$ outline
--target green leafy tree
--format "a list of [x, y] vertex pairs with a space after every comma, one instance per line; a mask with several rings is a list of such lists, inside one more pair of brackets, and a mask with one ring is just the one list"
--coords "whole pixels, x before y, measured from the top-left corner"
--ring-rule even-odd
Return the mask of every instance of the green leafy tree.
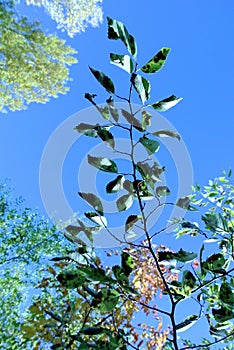
[[77, 52], [69, 46], [65, 45], [65, 41], [60, 39], [54, 35], [45, 35], [41, 29], [38, 22], [30, 23], [27, 18], [18, 15], [14, 7], [14, 2], [10, 0], [8, 1], [0, 1], [0, 52], [1, 50], [0, 63], [1, 84], [0, 87], [0, 111], [4, 112], [8, 109], [13, 111], [18, 110], [25, 109], [27, 104], [32, 102], [45, 103], [52, 97], [56, 97], [60, 94], [65, 94], [68, 90], [67, 82], [70, 80], [68, 67], [78, 61], [71, 55]]
[[91, 0], [87, 1], [83, 0], [48, 0], [44, 1], [40, 0], [25, 0], [26, 4], [29, 5], [43, 6], [47, 12], [48, 12], [52, 19], [56, 21], [58, 28], [66, 31], [69, 36], [72, 37], [77, 33], [85, 31], [86, 27], [90, 25], [96, 28], [102, 21], [103, 14], [101, 6], [102, 0]]
[[30, 293], [33, 293], [34, 288], [44, 275], [46, 267], [48, 266], [48, 259], [58, 252], [66, 253], [70, 245], [63, 235], [52, 226], [42, 217], [38, 213], [23, 207], [22, 199], [12, 200], [11, 192], [6, 185], [1, 185], [0, 190], [0, 291], [1, 308], [0, 313], [0, 345], [1, 349], [21, 349], [32, 348], [32, 343], [24, 338], [21, 328], [24, 318], [24, 309], [30, 302]]

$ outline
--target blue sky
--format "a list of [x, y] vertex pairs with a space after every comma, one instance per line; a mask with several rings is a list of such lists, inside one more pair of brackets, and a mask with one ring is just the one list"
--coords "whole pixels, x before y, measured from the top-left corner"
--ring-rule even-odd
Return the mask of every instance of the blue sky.
[[[223, 2], [217, 0], [211, 1], [158, 1], [150, 0], [146, 2], [126, 1], [103, 1], [104, 15], [122, 21], [137, 40], [138, 48], [138, 60], [140, 65], [145, 64], [162, 46], [171, 47], [171, 52], [164, 69], [150, 78], [152, 85], [151, 101], [155, 102], [172, 94], [183, 97], [183, 101], [163, 115], [171, 122], [181, 135], [188, 149], [192, 161], [195, 182], [205, 185], [209, 179], [220, 175], [222, 169], [234, 169], [233, 148], [234, 144], [233, 129], [234, 92], [233, 85], [234, 67], [234, 45], [233, 40], [234, 24], [233, 17], [234, 3], [230, 0]], [[29, 207], [38, 207], [41, 212], [45, 213], [40, 194], [39, 181], [39, 166], [44, 147], [51, 134], [62, 122], [75, 113], [89, 107], [88, 101], [83, 98], [85, 92], [98, 93], [97, 102], [103, 102], [108, 97], [89, 72], [88, 65], [103, 71], [112, 78], [119, 92], [126, 92], [127, 75], [108, 63], [109, 52], [125, 53], [124, 48], [120, 42], [107, 41], [107, 26], [105, 18], [100, 28], [91, 28], [72, 39], [57, 30], [55, 25], [41, 9], [21, 6], [22, 12], [33, 19], [38, 19], [43, 23], [43, 28], [49, 32], [58, 34], [77, 50], [79, 63], [71, 68], [71, 76], [73, 80], [70, 84], [70, 91], [67, 95], [54, 99], [45, 105], [39, 104], [31, 104], [26, 111], [9, 112], [0, 116], [1, 137], [0, 142], [1, 162], [0, 179], [10, 178], [16, 195], [22, 195]], [[76, 152], [82, 151], [74, 147], [68, 155], [69, 163], [64, 174], [65, 186], [74, 206], [78, 203], [77, 188], [77, 163]], [[140, 103], [136, 95], [133, 102]]]

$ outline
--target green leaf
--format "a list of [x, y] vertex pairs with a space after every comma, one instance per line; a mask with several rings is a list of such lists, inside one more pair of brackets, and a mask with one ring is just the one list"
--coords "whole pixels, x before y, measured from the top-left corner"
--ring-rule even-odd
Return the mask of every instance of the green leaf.
[[113, 83], [111, 79], [102, 72], [94, 69], [93, 68], [89, 66], [89, 68], [92, 73], [101, 85], [109, 92], [114, 94], [115, 92], [114, 84]]
[[150, 139], [145, 136], [141, 137], [140, 137], [139, 141], [146, 149], [149, 154], [152, 154], [158, 151], [160, 147], [160, 145], [157, 141]]
[[177, 200], [176, 204], [177, 206], [182, 208], [184, 209], [188, 209], [190, 204], [190, 197], [188, 196], [184, 197], [182, 197]]
[[102, 227], [108, 226], [107, 225], [107, 221], [105, 217], [103, 216], [97, 215], [97, 213], [93, 212], [88, 212], [84, 213], [85, 216], [93, 222], [97, 224]]
[[219, 253], [218, 254], [214, 254], [209, 257], [208, 258], [205, 263], [205, 268], [209, 270], [210, 271], [214, 272], [218, 272], [222, 271], [221, 269], [223, 268], [226, 263], [226, 260], [223, 254]]
[[88, 193], [78, 192], [79, 195], [86, 201], [101, 215], [103, 215], [103, 208], [102, 204], [100, 200], [97, 196], [92, 193]]
[[173, 107], [179, 102], [183, 99], [175, 96], [176, 95], [171, 95], [171, 96], [162, 100], [155, 102], [157, 103], [152, 104], [152, 107], [157, 110], [161, 112], [167, 111], [169, 109]]
[[133, 259], [130, 254], [127, 254], [129, 253], [123, 251], [121, 254], [121, 262], [122, 268], [124, 272], [124, 273], [128, 278], [131, 273], [133, 269], [134, 265]]
[[100, 327], [85, 327], [81, 329], [80, 329], [79, 333], [81, 334], [88, 335], [98, 335], [104, 333], [105, 329], [106, 328]]
[[140, 98], [143, 104], [150, 99], [150, 92], [151, 88], [150, 83], [148, 80], [137, 74], [133, 73], [131, 76], [131, 83], [132, 83]]
[[143, 111], [142, 114], [142, 125], [143, 131], [146, 131], [148, 126], [152, 125], [151, 124], [151, 119], [152, 115], [148, 112], [147, 111]]
[[93, 125], [84, 123], [80, 123], [73, 129], [76, 130], [78, 132], [91, 137], [98, 137], [98, 131], [101, 130], [104, 132], [106, 132], [113, 126], [100, 126], [99, 124]]
[[101, 171], [108, 172], [117, 173], [118, 171], [118, 170], [117, 166], [115, 162], [107, 158], [99, 157], [94, 157], [90, 155], [88, 155], [88, 163], [93, 166], [101, 170]]
[[57, 276], [57, 280], [65, 287], [69, 289], [74, 289], [82, 286], [84, 283], [86, 279], [83, 273], [80, 271], [76, 269], [73, 270], [68, 270], [61, 273]]
[[151, 188], [154, 189], [154, 186], [157, 181], [160, 181], [160, 176], [165, 170], [165, 168], [163, 166], [161, 169], [155, 161], [151, 167], [148, 163], [138, 162], [136, 166], [137, 171], [138, 170], [142, 177]]
[[128, 209], [132, 206], [133, 202], [132, 195], [130, 194], [126, 194], [119, 198], [118, 199], [116, 202], [118, 210], [121, 211], [127, 210]]
[[116, 122], [118, 122], [119, 118], [119, 115], [118, 110], [114, 105], [114, 101], [112, 96], [110, 96], [106, 101], [110, 112], [111, 114], [111, 115]]
[[156, 188], [156, 192], [157, 196], [161, 197], [165, 196], [170, 195], [171, 192], [170, 191], [168, 187], [166, 186], [159, 186]]
[[116, 281], [110, 277], [105, 275], [105, 270], [101, 268], [96, 268], [92, 266], [80, 266], [79, 269], [86, 277], [86, 279], [92, 282], [96, 283], [113, 284], [111, 285], [116, 284]]
[[111, 53], [110, 54], [110, 62], [115, 65], [119, 67], [124, 70], [130, 74], [133, 72], [134, 66], [132, 61], [130, 57], [131, 56], [126, 55], [122, 55]]
[[182, 281], [183, 288], [187, 293], [188, 291], [187, 295], [189, 295], [191, 290], [195, 287], [196, 283], [196, 279], [192, 273], [192, 272], [188, 270], [184, 270], [183, 272], [183, 276]]
[[97, 308], [102, 312], [110, 312], [115, 308], [119, 301], [120, 296], [119, 292], [114, 289], [105, 289], [103, 288], [97, 295], [93, 300], [91, 305], [96, 308]]
[[123, 268], [124, 267], [121, 267], [117, 265], [116, 265], [112, 267], [112, 271], [113, 271], [115, 277], [119, 284], [125, 288], [127, 287], [128, 289], [129, 285], [129, 280], [127, 276], [126, 277], [125, 272]]
[[164, 251], [158, 252], [158, 255], [159, 261], [164, 261], [164, 260], [168, 261], [175, 260], [182, 262], [189, 262], [193, 260], [197, 257], [197, 255], [196, 253], [184, 251], [185, 250], [181, 249], [176, 253], [168, 251]]
[[129, 123], [131, 125], [139, 131], [141, 132], [144, 131], [144, 130], [141, 124], [132, 114], [127, 111], [123, 109], [121, 109], [121, 112], [124, 117]]
[[96, 125], [94, 125], [83, 123], [81, 123], [79, 124], [73, 129], [80, 133], [84, 134], [91, 137], [98, 137], [97, 132], [96, 128], [95, 130]]
[[234, 318], [234, 314], [233, 310], [231, 310], [225, 307], [222, 307], [218, 309], [213, 308], [212, 311], [212, 313], [214, 317], [217, 322], [224, 322], [229, 320], [233, 318]]
[[219, 293], [219, 297], [220, 301], [221, 301], [225, 304], [226, 304], [231, 307], [234, 308], [234, 294], [233, 290], [230, 286], [226, 281], [223, 281], [223, 283], [221, 285]]
[[145, 182], [146, 181], [140, 180], [136, 180], [134, 181], [133, 182], [133, 189], [134, 189], [133, 193], [137, 198], [137, 189], [140, 196], [143, 200], [150, 200], [154, 198], [154, 197], [153, 193], [149, 191]]
[[176, 325], [176, 327], [177, 333], [186, 331], [187, 330], [196, 323], [196, 321], [200, 318], [196, 315], [192, 315], [188, 317], [184, 320], [184, 321]]
[[107, 120], [111, 119], [110, 118], [109, 110], [108, 106], [100, 107], [98, 106], [96, 107], [100, 114]]
[[113, 135], [107, 130], [106, 129], [101, 127], [97, 127], [97, 132], [98, 136], [112, 148], [116, 147], [115, 146], [115, 143]]
[[160, 130], [151, 134], [155, 135], [153, 136], [162, 137], [168, 137], [177, 138], [180, 142], [181, 138], [180, 135], [178, 133], [168, 130]]
[[108, 38], [111, 39], [116, 40], [120, 39], [125, 45], [127, 49], [136, 60], [137, 51], [137, 47], [136, 42], [134, 38], [131, 34], [129, 34], [124, 24], [121, 22], [114, 20], [109, 17], [107, 17], [108, 25]]
[[131, 231], [132, 228], [136, 223], [140, 218], [141, 220], [141, 216], [137, 215], [130, 215], [127, 219], [125, 223], [125, 231], [127, 232]]
[[170, 51], [170, 48], [165, 48], [167, 47], [163, 48], [150, 60], [142, 67], [141, 66], [140, 70], [145, 73], [150, 74], [154, 73], [160, 70], [164, 65], [168, 55]]
[[107, 184], [106, 188], [106, 192], [109, 193], [115, 193], [123, 189], [123, 184], [125, 180], [124, 176], [120, 175], [118, 175], [115, 179]]
[[205, 225], [206, 229], [207, 229], [214, 233], [218, 233], [223, 234], [228, 232], [228, 225], [226, 221], [223, 216], [219, 213], [218, 214], [211, 212], [209, 212], [202, 216], [202, 220], [205, 222], [206, 226]]

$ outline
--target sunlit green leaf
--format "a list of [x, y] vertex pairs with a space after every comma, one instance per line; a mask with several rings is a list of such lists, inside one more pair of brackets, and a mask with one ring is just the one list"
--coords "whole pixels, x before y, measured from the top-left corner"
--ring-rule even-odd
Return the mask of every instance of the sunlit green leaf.
[[138, 162], [136, 166], [137, 171], [138, 170], [142, 177], [153, 190], [154, 188], [154, 186], [157, 181], [162, 181], [160, 180], [160, 176], [165, 170], [165, 168], [163, 166], [161, 169], [155, 161], [151, 167], [148, 163]]
[[182, 281], [183, 288], [187, 294], [190, 294], [190, 290], [194, 288], [196, 284], [196, 279], [192, 273], [192, 272], [188, 270], [184, 270], [183, 272], [183, 276]]
[[190, 204], [190, 197], [188, 196], [184, 197], [182, 197], [177, 200], [176, 205], [184, 209], [188, 209]]
[[129, 123], [131, 125], [139, 131], [144, 131], [144, 130], [141, 124], [132, 114], [127, 111], [123, 109], [121, 109], [121, 112], [124, 117]]
[[99, 157], [94, 157], [90, 155], [88, 155], [88, 163], [93, 166], [101, 170], [101, 171], [108, 172], [117, 173], [118, 171], [118, 170], [117, 166], [115, 162], [107, 158]]
[[86, 201], [101, 215], [103, 215], [103, 208], [102, 204], [100, 200], [97, 196], [92, 193], [88, 193], [78, 192], [79, 195]]
[[155, 136], [160, 137], [168, 137], [177, 138], [180, 142], [181, 138], [180, 135], [177, 133], [170, 130], [160, 130], [156, 132], [151, 133]]
[[118, 210], [121, 211], [127, 210], [128, 209], [132, 206], [133, 202], [132, 196], [131, 194], [127, 194], [122, 196], [116, 201], [116, 202]]
[[214, 254], [207, 258], [205, 267], [209, 270], [212, 271], [217, 272], [221, 270], [224, 266], [226, 262], [226, 260], [223, 254], [219, 253], [215, 254]]
[[90, 70], [95, 77], [98, 81], [107, 91], [111, 93], [115, 93], [115, 90], [114, 85], [111, 79], [102, 72], [94, 69], [95, 68], [89, 67]]
[[169, 109], [173, 107], [179, 102], [183, 99], [175, 96], [176, 95], [171, 95], [171, 96], [155, 103], [151, 105], [153, 108], [161, 112], [167, 111]]
[[161, 261], [166, 260], [166, 261], [175, 260], [183, 262], [189, 262], [193, 260], [197, 257], [197, 254], [192, 252], [187, 252], [185, 251], [181, 248], [178, 252], [174, 253], [175, 252], [166, 251], [162, 251], [158, 252], [158, 257], [160, 262]]
[[165, 196], [170, 195], [171, 192], [170, 191], [168, 187], [166, 186], [159, 186], [156, 188], [156, 192], [157, 196], [161, 197]]
[[165, 63], [167, 57], [170, 51], [170, 49], [168, 48], [162, 48], [157, 54], [142, 67], [139, 69], [145, 73], [154, 73], [158, 71], [162, 68]]
[[187, 330], [196, 323], [196, 321], [200, 318], [196, 315], [193, 315], [189, 316], [182, 322], [176, 325], [177, 334], [178, 333], [183, 332]]
[[128, 277], [131, 273], [133, 269], [134, 265], [133, 259], [130, 254], [127, 254], [129, 253], [123, 251], [121, 254], [121, 265], [124, 271], [124, 274]]
[[228, 225], [224, 217], [219, 213], [217, 213], [209, 212], [202, 216], [202, 220], [205, 222], [206, 226], [206, 228], [214, 233], [224, 233], [228, 232]]
[[101, 127], [97, 127], [97, 133], [100, 138], [108, 145], [112, 148], [116, 147], [115, 146], [115, 143], [113, 135], [107, 130], [106, 129]]
[[119, 118], [119, 116], [118, 109], [115, 107], [113, 98], [111, 95], [106, 101], [110, 112], [111, 114], [111, 115], [116, 122], [118, 122]]
[[107, 120], [111, 119], [110, 118], [110, 114], [108, 106], [101, 107], [97, 106], [97, 108], [100, 114]]
[[146, 149], [149, 154], [152, 154], [158, 151], [160, 147], [160, 144], [155, 140], [150, 139], [145, 136], [142, 137], [141, 136], [139, 140], [140, 142]]
[[142, 216], [136, 215], [130, 215], [127, 219], [125, 225], [125, 231], [127, 232], [131, 231], [132, 228], [141, 217]]
[[113, 289], [104, 289], [104, 288], [96, 295], [98, 296], [94, 298], [92, 302], [92, 306], [99, 309], [102, 312], [109, 312], [113, 310], [115, 308], [119, 301], [120, 296], [119, 292]]
[[143, 104], [150, 99], [150, 92], [151, 88], [150, 83], [148, 80], [141, 76], [137, 74], [133, 73], [131, 77], [131, 81], [141, 100]]
[[119, 191], [123, 189], [123, 184], [125, 180], [124, 176], [120, 175], [118, 175], [115, 179], [107, 184], [106, 188], [106, 192], [109, 193], [114, 193]]
[[85, 215], [85, 216], [93, 222], [97, 224], [102, 227], [107, 226], [107, 221], [105, 217], [103, 216], [96, 215], [98, 214], [94, 212], [87, 212], [83, 214]]
[[151, 125], [151, 119], [152, 115], [148, 112], [147, 111], [143, 111], [142, 114], [142, 127], [144, 131], [148, 129], [146, 128]]
[[134, 68], [134, 67], [131, 57], [127, 55], [122, 55], [118, 54], [110, 53], [110, 62], [115, 65], [121, 68], [126, 71], [130, 74], [131, 74]]
[[86, 279], [83, 273], [78, 270], [72, 269], [74, 270], [68, 270], [61, 273], [57, 276], [58, 281], [65, 287], [69, 289], [72, 289], [80, 287], [83, 285]]
[[138, 192], [140, 197], [144, 200], [150, 200], [154, 198], [154, 196], [152, 192], [148, 190], [146, 182], [142, 180], [136, 180], [134, 181], [133, 182], [133, 189], [134, 189], [133, 193], [137, 198], [137, 190]]
[[134, 38], [127, 30], [124, 24], [121, 22], [114, 20], [109, 17], [107, 17], [108, 25], [108, 38], [116, 40], [119, 39], [124, 43], [128, 50], [132, 55], [136, 60], [137, 51], [137, 47], [136, 42]]
[[226, 281], [223, 281], [220, 288], [219, 295], [219, 299], [225, 304], [226, 304], [231, 307], [234, 308], [234, 292], [232, 288], [230, 286]]

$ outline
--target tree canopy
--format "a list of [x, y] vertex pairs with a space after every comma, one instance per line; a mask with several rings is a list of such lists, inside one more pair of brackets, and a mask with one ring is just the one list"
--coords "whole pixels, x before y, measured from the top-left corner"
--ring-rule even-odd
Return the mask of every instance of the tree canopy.
[[20, 16], [15, 9], [13, 1], [0, 1], [0, 72], [1, 76], [0, 89], [0, 111], [3, 112], [8, 109], [13, 111], [24, 109], [30, 102], [46, 103], [50, 97], [56, 97], [60, 94], [65, 94], [69, 89], [66, 83], [71, 80], [68, 67], [78, 61], [72, 55], [77, 52], [69, 46], [64, 43], [66, 42], [54, 35], [47, 35], [42, 31], [38, 22], [31, 22], [25, 17]]
[[48, 12], [52, 19], [56, 21], [58, 28], [66, 31], [69, 36], [72, 37], [76, 34], [83, 31], [90, 25], [96, 28], [102, 21], [103, 14], [101, 6], [102, 0], [87, 0], [89, 1], [81, 0], [45, 0], [47, 1], [39, 0], [25, 0], [27, 5], [31, 5], [42, 6]]

